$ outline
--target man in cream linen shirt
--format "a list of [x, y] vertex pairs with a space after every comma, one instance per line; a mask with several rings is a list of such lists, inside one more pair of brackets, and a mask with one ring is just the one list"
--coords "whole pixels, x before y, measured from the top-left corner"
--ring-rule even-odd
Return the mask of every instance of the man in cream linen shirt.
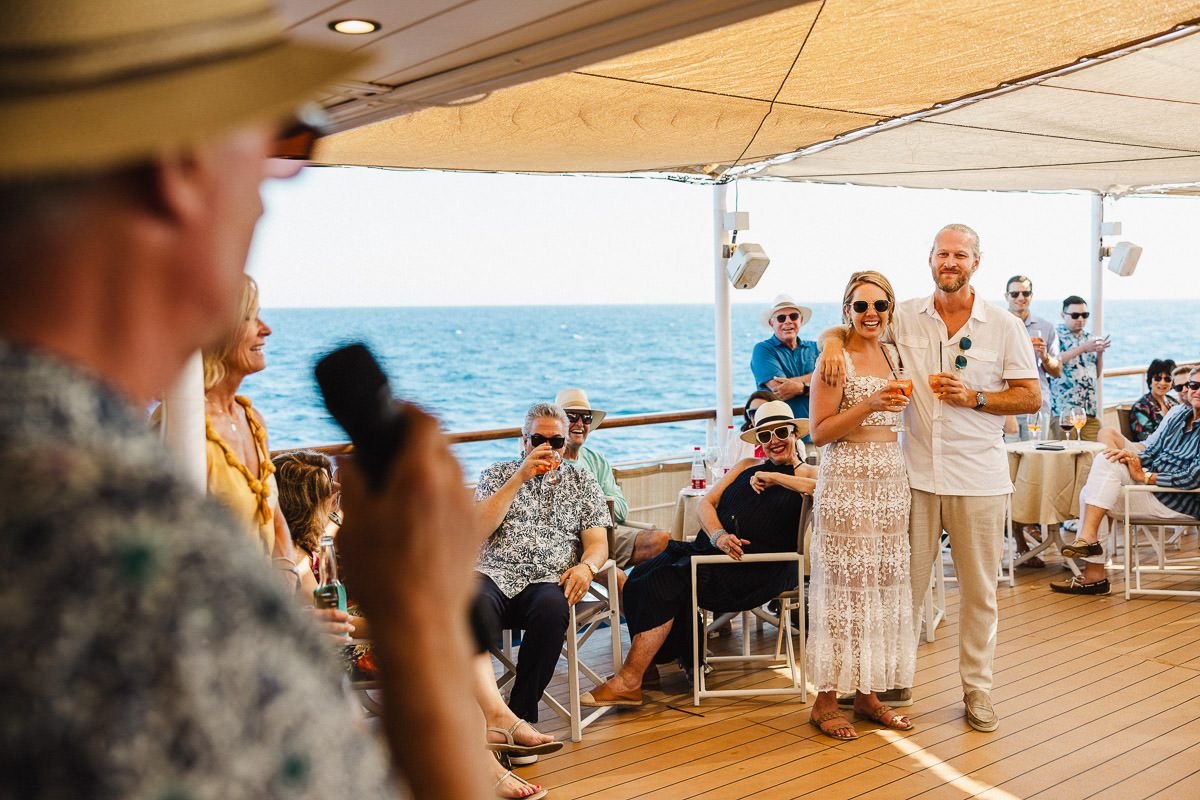
[[[892, 329], [905, 367], [914, 378], [915, 388], [905, 415], [904, 454], [912, 492], [910, 526], [912, 594], [919, 628], [924, 595], [931, 583], [933, 564], [939, 553], [941, 531], [949, 533], [952, 557], [960, 589], [960, 670], [968, 723], [978, 731], [995, 731], [999, 721], [991, 706], [992, 666], [998, 623], [996, 595], [997, 571], [1002, 552], [1006, 500], [1012, 489], [1003, 437], [1004, 415], [1036, 412], [1041, 403], [1038, 375], [1027, 333], [1019, 320], [1005, 310], [984, 301], [969, 284], [980, 262], [979, 236], [966, 225], [948, 225], [937, 233], [928, 259], [935, 285], [933, 295], [898, 303]], [[900, 687], [879, 696], [896, 705], [911, 705], [911, 687]]]

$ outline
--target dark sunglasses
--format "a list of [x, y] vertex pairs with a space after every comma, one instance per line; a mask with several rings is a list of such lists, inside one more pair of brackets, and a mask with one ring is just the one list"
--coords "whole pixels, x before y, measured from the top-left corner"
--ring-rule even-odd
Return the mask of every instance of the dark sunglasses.
[[885, 299], [874, 301], [872, 304], [862, 300], [854, 301], [850, 304], [853, 311], [860, 314], [866, 312], [871, 304], [877, 312], [882, 313], [887, 311], [890, 306], [890, 301]]
[[771, 429], [764, 429], [756, 431], [755, 436], [756, 440], [761, 444], [766, 445], [774, 438], [781, 441], [786, 440], [793, 430], [792, 426], [788, 425], [781, 425]]
[[1173, 383], [1173, 390], [1177, 391], [1181, 391], [1188, 387], [1188, 383], [1189, 382], [1185, 381], [1181, 383]]
[[1023, 297], [1028, 298], [1032, 296], [1032, 290], [1019, 290], [1017, 291], [1012, 291], [1008, 292], [1009, 296], [1014, 299], [1019, 297]]
[[1156, 375], [1152, 377], [1152, 381], [1170, 381], [1171, 379], [1170, 375], [1166, 374], [1159, 374], [1161, 375]]
[[789, 320], [793, 321], [797, 321], [801, 315], [797, 312], [793, 312], [789, 314], [777, 314], [775, 318], [777, 322], [781, 324]]
[[591, 411], [585, 412], [568, 410], [565, 412], [569, 422], [581, 422], [586, 425], [591, 425], [593, 418]]
[[1064, 312], [1064, 316], [1068, 316], [1074, 319], [1079, 319], [1081, 318], [1087, 320], [1090, 316], [1090, 312], [1069, 312], [1071, 313]]
[[317, 106], [309, 104], [297, 109], [292, 121], [286, 125], [275, 140], [270, 157], [294, 160], [311, 160], [316, 141], [327, 134], [329, 119], [324, 111]]
[[1189, 390], [1195, 391], [1200, 389], [1200, 381], [1190, 381], [1185, 384]]
[[964, 353], [971, 348], [972, 343], [969, 338], [965, 336], [960, 339], [958, 346], [961, 352], [956, 357], [954, 363], [955, 368], [962, 370], [966, 368], [968, 362]]
[[547, 437], [540, 434], [532, 434], [528, 436], [531, 445], [535, 448], [547, 442], [551, 445], [552, 449], [557, 450], [563, 448], [566, 440], [564, 436], [559, 436]]

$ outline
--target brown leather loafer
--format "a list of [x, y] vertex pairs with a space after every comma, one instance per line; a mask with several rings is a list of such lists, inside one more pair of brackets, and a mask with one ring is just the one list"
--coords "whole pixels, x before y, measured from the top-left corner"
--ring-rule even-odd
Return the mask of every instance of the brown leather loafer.
[[643, 702], [641, 688], [621, 693], [613, 692], [606, 683], [580, 696], [581, 705], [589, 707], [607, 707], [612, 706], [633, 707], [640, 706]]
[[967, 722], [974, 729], [981, 732], [991, 732], [997, 729], [999, 722], [998, 717], [993, 709], [988, 692], [978, 689], [972, 689], [965, 693], [963, 699], [965, 705]]
[[1073, 575], [1067, 581], [1050, 583], [1050, 587], [1053, 592], [1082, 595], [1109, 595], [1111, 588], [1107, 578], [1091, 582], [1085, 582]]
[[1103, 554], [1103, 546], [1098, 542], [1088, 542], [1077, 537], [1072, 543], [1062, 547], [1061, 551], [1063, 556], [1072, 558], [1094, 556], [1099, 556]]

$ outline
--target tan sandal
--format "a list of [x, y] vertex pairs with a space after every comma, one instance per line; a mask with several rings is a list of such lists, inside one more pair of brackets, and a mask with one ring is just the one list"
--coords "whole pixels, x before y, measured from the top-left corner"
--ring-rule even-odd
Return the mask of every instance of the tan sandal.
[[911, 731], [914, 727], [911, 720], [895, 711], [887, 705], [881, 705], [873, 712], [865, 714], [855, 711], [856, 716], [866, 719], [893, 730], [902, 731]]
[[[486, 731], [501, 733], [505, 738], [504, 742], [486, 742], [486, 749], [490, 751], [507, 753], [520, 756], [539, 755], [556, 752], [564, 746], [562, 741], [552, 741], [534, 745], [525, 745], [516, 743], [514, 738], [517, 729], [521, 724], [529, 724], [525, 719], [519, 719], [507, 730], [496, 727], [488, 727]], [[537, 731], [530, 725], [530, 729]]]
[[[852, 723], [837, 711], [831, 711], [817, 718], [810, 718], [809, 723], [815, 727], [824, 735], [839, 741], [850, 741], [858, 738], [857, 732], [854, 732]], [[846, 724], [828, 728], [825, 724], [836, 719], [842, 720]], [[849, 735], [840, 735], [836, 732], [846, 727], [853, 732]]]

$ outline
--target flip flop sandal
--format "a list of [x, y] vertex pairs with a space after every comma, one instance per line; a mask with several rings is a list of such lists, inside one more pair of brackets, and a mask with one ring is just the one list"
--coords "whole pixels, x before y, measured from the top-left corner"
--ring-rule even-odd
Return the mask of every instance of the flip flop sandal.
[[[494, 787], [497, 791], [497, 797], [502, 798], [509, 798], [509, 800], [539, 800], [546, 797], [548, 793], [547, 790], [516, 775], [510, 770], [496, 781]], [[521, 784], [522, 788], [527, 787], [533, 791], [527, 794], [512, 796], [499, 794], [499, 790], [500, 784], [510, 777]]]
[[[896, 712], [888, 706], [882, 705], [873, 712], [865, 715], [858, 712], [854, 715], [891, 729], [906, 732], [913, 730], [913, 724], [908, 718]], [[888, 717], [889, 712], [893, 715]]]
[[535, 745], [523, 745], [515, 742], [514, 737], [517, 728], [522, 724], [528, 724], [526, 720], [520, 719], [507, 730], [495, 727], [487, 727], [488, 732], [496, 732], [502, 734], [505, 738], [505, 742], [486, 742], [486, 750], [520, 756], [535, 756], [556, 752], [563, 747], [563, 742], [553, 741]]
[[[827, 737], [840, 741], [849, 741], [857, 739], [858, 737], [856, 732], [851, 735], [838, 735], [837, 731], [842, 728], [849, 728], [853, 730], [852, 724], [839, 711], [831, 711], [815, 719], [810, 717], [809, 723], [818, 729], [817, 730]], [[824, 724], [835, 719], [842, 719], [846, 724], [828, 729], [824, 728]]]

